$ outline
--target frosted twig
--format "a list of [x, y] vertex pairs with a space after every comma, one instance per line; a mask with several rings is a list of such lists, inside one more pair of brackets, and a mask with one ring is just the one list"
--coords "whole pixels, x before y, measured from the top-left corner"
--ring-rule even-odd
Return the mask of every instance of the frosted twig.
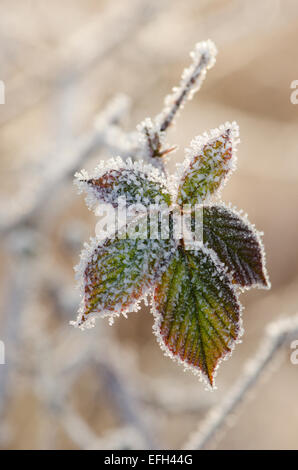
[[165, 107], [161, 114], [156, 118], [156, 122], [159, 126], [160, 131], [164, 133], [172, 123], [179, 110], [184, 106], [185, 102], [193, 97], [194, 93], [199, 90], [207, 72], [215, 63], [217, 51], [214, 44], [210, 39], [209, 41], [197, 43], [195, 47], [195, 50], [190, 53], [192, 59], [192, 63], [190, 67], [184, 70], [179, 87], [173, 88], [173, 93], [169, 95], [165, 98]]
[[191, 436], [183, 448], [188, 449], [203, 449], [206, 445], [222, 427], [226, 423], [227, 419], [245, 397], [247, 393], [255, 384], [281, 347], [290, 339], [298, 335], [298, 313], [292, 317], [290, 317], [276, 321], [268, 325], [265, 332], [265, 335], [257, 352], [253, 359], [248, 362], [242, 375], [219, 405], [212, 408], [204, 421], [199, 427], [198, 431]]
[[[110, 137], [109, 130], [111, 126], [115, 126], [128, 110], [130, 105], [130, 101], [126, 96], [121, 94], [114, 97], [96, 119], [96, 125], [92, 129], [73, 141], [67, 150], [63, 149], [63, 156], [51, 155], [47, 156], [46, 160], [50, 163], [44, 171], [39, 184], [39, 188], [35, 192], [33, 199], [31, 203], [26, 211], [13, 217], [13, 219], [0, 229], [6, 233], [19, 227], [23, 224], [30, 222], [38, 216], [44, 209], [45, 204], [50, 200], [51, 196], [55, 196], [57, 189], [64, 183], [67, 178], [72, 177], [75, 172], [86, 160], [93, 151], [105, 146], [109, 145]], [[23, 199], [26, 199], [26, 195], [23, 195]]]
[[141, 157], [164, 171], [164, 164], [161, 157], [173, 151], [177, 148], [165, 145], [165, 134], [168, 127], [172, 124], [180, 109], [182, 109], [186, 101], [192, 99], [195, 92], [199, 90], [207, 72], [215, 63], [217, 51], [213, 42], [209, 40], [197, 43], [194, 50], [190, 54], [192, 61], [191, 66], [183, 71], [179, 86], [173, 88], [172, 93], [165, 98], [164, 107], [162, 111], [153, 121], [149, 118], [145, 119], [138, 127], [140, 146], [143, 151]]

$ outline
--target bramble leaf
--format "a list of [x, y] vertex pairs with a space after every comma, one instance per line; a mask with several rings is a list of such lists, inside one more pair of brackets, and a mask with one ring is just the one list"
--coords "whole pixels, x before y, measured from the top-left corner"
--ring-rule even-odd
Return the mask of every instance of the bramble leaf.
[[103, 317], [108, 316], [112, 318], [128, 312], [138, 310], [138, 305], [141, 298], [147, 295], [149, 289], [158, 279], [165, 268], [175, 247], [173, 239], [149, 239], [148, 234], [147, 215], [136, 218], [127, 225], [125, 234], [124, 228], [116, 234], [115, 239], [108, 239], [103, 242], [93, 239], [92, 244], [83, 251], [81, 263], [77, 268], [81, 281], [83, 300], [76, 325], [80, 326], [87, 320], [97, 315]]
[[165, 203], [169, 205], [171, 201], [170, 196], [164, 187], [159, 183], [150, 180], [139, 172], [134, 171], [132, 170], [124, 169], [122, 170], [113, 170], [96, 179], [90, 179], [86, 182], [97, 192], [99, 199], [107, 203], [111, 203], [114, 207], [117, 206], [117, 199], [122, 196], [126, 197], [127, 204], [133, 204], [140, 203], [146, 206], [156, 203]]
[[243, 287], [252, 287], [257, 286], [267, 288], [270, 286], [265, 266], [265, 257], [261, 239], [254, 227], [250, 225], [248, 221], [241, 217], [234, 211], [222, 205], [204, 206], [203, 219], [203, 231], [204, 243], [208, 244], [208, 247], [214, 250], [222, 263], [226, 266], [233, 277], [234, 282]]
[[98, 216], [102, 216], [102, 202], [109, 217], [101, 218], [96, 227], [97, 237], [83, 251], [80, 264], [77, 269], [81, 283], [82, 302], [75, 325], [84, 328], [93, 325], [96, 316], [109, 317], [110, 322], [119, 315], [138, 310], [141, 299], [152, 295], [152, 308], [155, 319], [153, 328], [162, 349], [176, 361], [198, 373], [213, 387], [216, 370], [221, 360], [230, 354], [242, 333], [238, 295], [244, 287], [270, 287], [265, 266], [265, 256], [260, 235], [249, 222], [235, 211], [220, 205], [214, 205], [210, 199], [218, 194], [236, 166], [236, 148], [240, 130], [235, 122], [226, 124], [194, 139], [187, 150], [184, 162], [174, 175], [165, 175], [164, 157], [177, 148], [166, 144], [166, 132], [185, 103], [200, 86], [208, 69], [214, 65], [216, 53], [215, 45], [210, 40], [196, 45], [191, 66], [184, 71], [180, 84], [166, 100], [164, 110], [153, 120], [147, 117], [127, 139], [120, 128], [104, 134], [103, 144], [107, 145], [117, 137], [125, 142], [124, 148], [119, 144], [121, 155], [131, 154], [131, 158], [124, 160], [119, 157], [100, 162], [91, 176], [84, 170], [76, 174], [76, 182], [80, 192], [86, 191], [86, 203]]
[[212, 256], [210, 251], [203, 248], [195, 251], [186, 251], [180, 247], [158, 284], [154, 294], [154, 305], [156, 320], [154, 329], [161, 346], [166, 352], [181, 363], [202, 372], [209, 383], [213, 387], [215, 369], [221, 359], [230, 353], [241, 332], [240, 321], [240, 306], [234, 290], [225, 272]]
[[76, 183], [79, 187], [80, 191], [84, 191], [88, 194], [86, 201], [89, 207], [93, 207], [98, 203], [112, 204], [116, 208], [119, 202], [118, 198], [124, 198], [127, 206], [134, 204], [141, 204], [147, 207], [151, 204], [165, 204], [169, 206], [171, 203], [171, 197], [166, 186], [166, 181], [164, 175], [158, 170], [148, 165], [143, 165], [139, 162], [132, 163], [129, 159], [125, 162], [116, 159], [106, 162], [107, 169], [102, 165], [94, 176], [90, 177], [86, 172], [78, 173]]
[[206, 134], [202, 137], [198, 137], [191, 142], [191, 147], [187, 152], [187, 157], [184, 165], [185, 169], [178, 191], [177, 203], [180, 205], [187, 204], [200, 204], [206, 201], [223, 185], [231, 171], [235, 169], [235, 153], [236, 137], [238, 137], [238, 127], [236, 123], [228, 123], [216, 130], [212, 131], [210, 137]]

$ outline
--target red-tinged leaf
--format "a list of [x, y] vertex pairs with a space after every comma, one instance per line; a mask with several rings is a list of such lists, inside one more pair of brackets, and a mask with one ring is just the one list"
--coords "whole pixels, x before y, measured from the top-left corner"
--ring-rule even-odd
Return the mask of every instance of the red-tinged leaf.
[[157, 286], [154, 296], [154, 306], [156, 321], [154, 329], [162, 348], [175, 359], [179, 362], [201, 372], [212, 387], [214, 383], [214, 373], [219, 361], [231, 352], [241, 332], [240, 321], [240, 305], [234, 290], [227, 276], [220, 265], [213, 259], [210, 251], [203, 248], [194, 252], [179, 248]]
[[[149, 292], [148, 291], [160, 276], [175, 248], [174, 241], [170, 239], [166, 240], [146, 238], [148, 234], [147, 216], [143, 216], [128, 223], [126, 238], [123, 238], [123, 229], [113, 238], [99, 243], [95, 238], [90, 246], [86, 247], [82, 255], [82, 260], [77, 269], [81, 281], [83, 300], [76, 325], [81, 326], [88, 320], [97, 316], [113, 318], [121, 313], [125, 314], [129, 311], [138, 310], [138, 301]], [[132, 234], [132, 225], [138, 229]]]
[[245, 219], [240, 216], [234, 211], [222, 205], [214, 205], [204, 207], [203, 218], [203, 230], [204, 242], [210, 248], [214, 250], [220, 260], [228, 269], [232, 276], [235, 283], [243, 287], [252, 287], [256, 286], [265, 288], [269, 288], [270, 284], [265, 266], [265, 256], [260, 236], [252, 225]]
[[187, 204], [193, 205], [202, 203], [210, 198], [224, 183], [231, 172], [235, 167], [235, 147], [237, 142], [238, 132], [238, 127], [235, 123], [227, 124], [212, 132], [210, 136], [198, 137], [191, 142], [191, 147], [188, 151], [185, 165], [188, 165], [183, 175], [178, 191], [177, 203], [180, 205]]
[[127, 168], [110, 169], [99, 176], [85, 178], [78, 174], [80, 191], [85, 190], [89, 196], [87, 203], [92, 206], [99, 202], [110, 204], [117, 208], [119, 202], [119, 198], [125, 198], [127, 206], [134, 204], [141, 204], [147, 207], [151, 204], [165, 204], [169, 206], [171, 202], [171, 197], [162, 179], [162, 175], [155, 169], [155, 173], [151, 171], [152, 174], [148, 174], [132, 166]]

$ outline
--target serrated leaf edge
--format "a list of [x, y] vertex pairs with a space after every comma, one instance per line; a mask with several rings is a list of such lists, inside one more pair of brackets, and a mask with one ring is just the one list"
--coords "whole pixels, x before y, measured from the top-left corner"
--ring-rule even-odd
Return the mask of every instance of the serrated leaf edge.
[[96, 248], [103, 246], [107, 239], [101, 240], [96, 237], [90, 237], [89, 244], [85, 243], [82, 251], [80, 255], [80, 262], [74, 267], [75, 273], [75, 277], [78, 282], [77, 286], [80, 291], [81, 300], [76, 320], [70, 322], [71, 325], [82, 330], [91, 328], [95, 326], [95, 322], [98, 317], [102, 319], [108, 317], [110, 326], [114, 323], [114, 320], [122, 315], [126, 318], [128, 313], [132, 312], [136, 312], [141, 309], [140, 305], [143, 299], [148, 305], [148, 297], [154, 287], [145, 285], [144, 286], [140, 295], [136, 300], [127, 307], [123, 308], [122, 304], [116, 304], [113, 308], [89, 313], [87, 318], [84, 313], [85, 304], [84, 300], [85, 290], [85, 283], [84, 274], [89, 262], [91, 261], [93, 254]]
[[[138, 298], [124, 308], [122, 303], [115, 304], [111, 309], [106, 309], [96, 312], [90, 312], [86, 318], [84, 313], [85, 303], [84, 304], [85, 288], [85, 279], [84, 274], [87, 267], [92, 258], [94, 251], [104, 245], [110, 238], [100, 239], [97, 237], [91, 237], [88, 244], [86, 241], [80, 254], [80, 261], [74, 268], [75, 274], [75, 278], [77, 281], [77, 287], [80, 291], [81, 302], [78, 311], [77, 317], [75, 321], [70, 321], [71, 325], [82, 330], [91, 328], [95, 326], [95, 322], [97, 318], [104, 318], [108, 317], [110, 326], [114, 323], [114, 320], [122, 315], [126, 318], [128, 313], [140, 311], [141, 306], [141, 302], [144, 301], [145, 305], [149, 305], [148, 297], [150, 297], [155, 286], [159, 280], [167, 266], [166, 264], [160, 268], [159, 272], [156, 272], [155, 278], [150, 282], [147, 280], [144, 284], [138, 297]], [[178, 242], [173, 241], [173, 245], [167, 254], [167, 262], [169, 263], [175, 251]], [[120, 230], [125, 229], [124, 225]], [[142, 215], [138, 217], [141, 219]]]
[[168, 185], [167, 175], [163, 172], [149, 163], [145, 163], [141, 160], [133, 161], [131, 158], [123, 159], [119, 156], [105, 161], [101, 161], [95, 168], [91, 175], [84, 169], [75, 173], [74, 182], [78, 189], [78, 194], [86, 193], [85, 201], [88, 208], [94, 211], [99, 203], [105, 201], [100, 198], [96, 189], [86, 182], [87, 180], [100, 178], [106, 173], [110, 171], [125, 170], [134, 170], [143, 173], [145, 178], [147, 178], [152, 181], [160, 184], [171, 194], [173, 194], [171, 185]]
[[223, 179], [219, 187], [211, 197], [219, 196], [223, 188], [231, 176], [232, 173], [236, 170], [237, 162], [237, 147], [240, 142], [239, 133], [239, 127], [235, 120], [231, 122], [228, 121], [218, 127], [205, 132], [201, 135], [196, 136], [190, 143], [189, 147], [185, 148], [185, 157], [183, 163], [176, 163], [176, 173], [175, 178], [176, 194], [178, 194], [180, 185], [186, 172], [188, 171], [190, 165], [194, 158], [202, 152], [205, 145], [217, 140], [218, 138], [228, 130], [230, 130], [230, 134], [232, 151], [232, 156], [229, 162], [230, 170]]
[[[247, 213], [245, 213], [243, 209], [238, 209], [237, 206], [233, 205], [230, 203], [227, 204], [221, 201], [221, 202], [214, 204], [210, 203], [208, 204], [204, 204], [204, 207], [211, 207], [213, 206], [222, 207], [238, 216], [241, 220], [247, 224], [252, 231], [256, 238], [260, 247], [262, 263], [263, 273], [266, 281], [266, 285], [259, 282], [252, 284], [248, 286], [241, 286], [238, 284], [233, 284], [241, 293], [254, 288], [266, 290], [271, 290], [271, 283], [269, 277], [268, 271], [266, 265], [266, 254], [264, 244], [262, 238], [263, 232], [257, 230], [255, 224], [253, 224], [249, 221]], [[213, 255], [217, 257], [216, 252], [205, 243], [205, 246], [215, 254]], [[232, 275], [232, 272], [229, 273]]]

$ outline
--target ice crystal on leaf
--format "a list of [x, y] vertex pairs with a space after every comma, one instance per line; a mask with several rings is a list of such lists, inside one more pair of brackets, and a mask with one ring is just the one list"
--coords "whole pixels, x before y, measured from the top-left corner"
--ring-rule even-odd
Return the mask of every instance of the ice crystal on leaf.
[[79, 326], [89, 326], [91, 320], [96, 316], [112, 318], [138, 309], [140, 299], [146, 295], [154, 285], [165, 268], [171, 256], [175, 251], [174, 239], [149, 239], [147, 216], [141, 215], [130, 222], [116, 233], [114, 238], [107, 239], [100, 243], [95, 237], [90, 245], [86, 245], [81, 257], [81, 263], [76, 269], [82, 283], [83, 299], [77, 322]]
[[263, 249], [260, 235], [247, 219], [243, 217], [236, 211], [222, 205], [212, 205], [204, 207], [204, 212], [203, 216], [204, 222], [203, 228], [204, 238], [204, 242], [207, 246], [215, 251], [219, 259], [227, 268], [232, 277], [233, 283], [246, 288], [255, 287], [269, 288], [270, 284], [265, 267], [265, 254]]
[[169, 267], [155, 289], [154, 302], [156, 321], [155, 329], [162, 347], [187, 366], [201, 370], [208, 379], [211, 386], [213, 385], [214, 370], [219, 360], [230, 353], [240, 333], [240, 305], [230, 280], [217, 261], [208, 250], [203, 249], [195, 251], [183, 250], [180, 246]]
[[[84, 170], [76, 174], [76, 183], [80, 191], [87, 192], [86, 203], [93, 210], [98, 203], [111, 204], [112, 209], [118, 207], [119, 198], [124, 198], [128, 207], [139, 205], [145, 209], [145, 213], [134, 212], [124, 224], [103, 241], [95, 236], [83, 250], [80, 263], [76, 268], [82, 295], [82, 301], [77, 320], [74, 325], [83, 328], [93, 326], [96, 317], [108, 317], [111, 323], [116, 316], [140, 309], [140, 301], [150, 295], [154, 322], [153, 330], [163, 351], [174, 360], [198, 374], [212, 389], [216, 371], [220, 362], [229, 356], [242, 333], [240, 294], [242, 290], [253, 287], [270, 288], [265, 265], [265, 254], [260, 234], [243, 216], [234, 209], [218, 202], [219, 192], [236, 166], [236, 147], [239, 140], [239, 130], [236, 123], [227, 123], [194, 139], [187, 150], [184, 162], [178, 166], [175, 175], [167, 175], [164, 170], [164, 158], [173, 148], [166, 145], [165, 132], [185, 102], [200, 86], [208, 69], [215, 64], [216, 49], [211, 41], [198, 44], [191, 56], [193, 61], [191, 65], [183, 74], [180, 84], [166, 100], [164, 110], [153, 120], [147, 118], [137, 127], [138, 139], [138, 149], [133, 150], [131, 158], [124, 160], [119, 157], [100, 163], [91, 176]], [[190, 231], [194, 230], [195, 212], [198, 208], [203, 211], [202, 239], [193, 247], [187, 243], [185, 232], [177, 238], [174, 231], [175, 214], [190, 215]], [[168, 224], [168, 230], [163, 230], [165, 220]], [[155, 216], [152, 223], [152, 206]], [[213, 199], [216, 195], [217, 204]]]
[[130, 158], [123, 160], [120, 156], [101, 163], [95, 168], [94, 172], [91, 176], [84, 170], [75, 174], [75, 183], [78, 187], [80, 193], [86, 191], [86, 203], [90, 209], [95, 209], [98, 203], [112, 204], [112, 206], [117, 207], [119, 198], [125, 197], [127, 205], [140, 203], [146, 206], [156, 203], [170, 205], [171, 201], [170, 195], [166, 186], [166, 178], [164, 174], [156, 168], [150, 164], [146, 164], [141, 161], [133, 162]]
[[230, 173], [235, 169], [236, 157], [236, 145], [238, 142], [239, 130], [237, 125], [234, 121], [232, 124], [228, 123], [218, 129], [211, 130], [210, 135], [206, 133], [202, 136], [198, 137], [191, 142], [190, 148], [186, 152], [186, 157], [183, 167], [187, 166], [184, 174], [182, 178], [178, 192], [178, 204], [198, 204], [208, 200], [225, 182]]

